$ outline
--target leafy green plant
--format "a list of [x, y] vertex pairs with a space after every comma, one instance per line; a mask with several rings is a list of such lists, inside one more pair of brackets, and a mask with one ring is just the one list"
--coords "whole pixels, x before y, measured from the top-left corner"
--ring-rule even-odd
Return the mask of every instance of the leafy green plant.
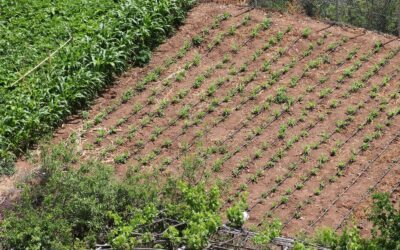
[[302, 31], [302, 37], [304, 38], [308, 38], [312, 31], [311, 28], [307, 27]]
[[[117, 1], [103, 0], [95, 2], [85, 1], [49, 2], [39, 0], [16, 5], [10, 2], [3, 3], [0, 23], [13, 18], [13, 22], [1, 27], [1, 34], [8, 34], [0, 43], [0, 50], [7, 50], [7, 56], [1, 57], [0, 90], [0, 158], [5, 160], [1, 162], [0, 168], [8, 167], [15, 154], [30, 146], [44, 134], [49, 132], [67, 116], [85, 106], [108, 84], [112, 82], [114, 75], [121, 73], [129, 64], [142, 65], [148, 61], [152, 50], [174, 31], [174, 27], [184, 20], [186, 11], [192, 6], [193, 1], [189, 0], [172, 1], [168, 0], [156, 1], [137, 0], [129, 1]], [[48, 56], [49, 51], [55, 51], [65, 43], [56, 55], [51, 58], [51, 62], [31, 73], [21, 81], [16, 83], [17, 77], [35, 66], [40, 61]], [[142, 91], [148, 83], [157, 79], [161, 70], [156, 70], [137, 84], [135, 91]], [[132, 97], [131, 92], [125, 92], [121, 102], [126, 102]], [[95, 124], [99, 124], [106, 114], [95, 118]], [[28, 19], [26, 13], [34, 13]], [[136, 11], [139, 5], [142, 11]], [[85, 25], [81, 24], [85, 19]]]
[[237, 202], [227, 210], [227, 217], [229, 221], [229, 225], [236, 228], [241, 228], [243, 225], [245, 221], [245, 216], [244, 214], [247, 208], [247, 204], [245, 203], [243, 197], [241, 200]]

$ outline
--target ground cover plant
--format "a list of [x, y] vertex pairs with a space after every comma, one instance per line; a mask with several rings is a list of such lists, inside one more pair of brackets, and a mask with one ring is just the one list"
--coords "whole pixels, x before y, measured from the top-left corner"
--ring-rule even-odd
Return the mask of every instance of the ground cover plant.
[[[117, 180], [100, 178], [111, 193], [103, 194], [115, 202], [103, 206], [96, 203], [92, 218], [96, 221], [89, 230], [83, 230], [79, 225], [63, 224], [63, 235], [69, 239], [78, 234], [76, 245], [110, 244], [116, 248], [123, 248], [128, 244], [145, 247], [159, 243], [165, 247], [179, 247], [183, 244], [192, 248], [201, 248], [213, 242], [229, 226], [243, 233], [239, 228], [250, 228], [247, 237], [264, 231], [250, 244], [270, 242], [272, 234], [298, 237], [296, 248], [301, 249], [321, 245], [342, 250], [347, 243], [360, 248], [392, 247], [399, 243], [392, 233], [397, 230], [395, 223], [384, 226], [382, 216], [390, 216], [390, 220], [396, 221], [397, 207], [399, 192], [399, 152], [400, 44], [397, 38], [305, 19], [299, 22], [298, 17], [254, 9], [200, 3], [190, 14], [182, 30], [155, 51], [156, 60], [138, 74], [121, 77], [129, 83], [105, 97], [89, 111], [82, 112], [80, 121], [65, 125], [55, 136], [57, 141], [72, 139], [76, 146], [72, 162], [62, 165], [69, 177], [60, 182], [60, 186], [78, 182], [93, 183], [85, 169], [106, 171], [100, 176], [111, 175]], [[24, 196], [26, 208], [19, 207], [7, 217], [4, 236], [10, 245], [37, 239], [28, 231], [17, 237], [12, 228], [23, 231], [28, 222], [21, 209], [27, 209], [36, 222], [43, 215], [58, 212], [51, 209], [40, 215], [32, 204], [36, 194], [32, 186], [33, 196]], [[170, 201], [184, 202], [181, 208], [199, 209], [195, 203], [189, 204], [182, 194], [185, 190], [196, 193], [203, 205], [198, 220], [189, 213], [183, 218], [171, 213], [167, 224], [152, 224], [154, 218], [167, 222], [157, 211], [168, 211]], [[149, 182], [145, 199], [158, 208], [138, 206], [147, 217], [133, 218], [123, 205], [117, 208], [113, 207], [130, 199], [136, 199], [138, 190], [129, 190], [133, 180], [139, 183], [138, 189], [143, 188], [142, 182]], [[137, 221], [146, 221], [142, 231], [136, 228]], [[89, 161], [94, 165], [78, 168], [79, 163]], [[172, 187], [179, 200], [167, 195]], [[43, 196], [53, 189], [40, 190]], [[123, 201], [115, 198], [117, 194], [127, 199]], [[388, 194], [372, 196], [376, 192]], [[303, 235], [317, 235], [311, 239]], [[189, 232], [199, 237], [188, 237]], [[363, 236], [374, 236], [370, 241]], [[210, 17], [200, 20], [199, 15]], [[62, 174], [56, 173], [58, 181]], [[332, 229], [319, 230], [326, 226]]]
[[[119, 2], [105, 0], [98, 3], [75, 1], [68, 2], [62, 1], [49, 2], [45, 1], [36, 1], [2, 2], [1, 29], [2, 38], [0, 45], [1, 50], [0, 95], [0, 141], [1, 173], [7, 173], [16, 155], [36, 141], [41, 136], [62, 122], [66, 116], [72, 114], [74, 110], [85, 106], [108, 84], [112, 81], [114, 75], [122, 72], [129, 65], [142, 65], [148, 61], [152, 50], [174, 31], [175, 27], [184, 20], [186, 11], [191, 7], [194, 1], [143, 1], [139, 0]], [[43, 65], [28, 75], [19, 78], [55, 51], [59, 51]]]

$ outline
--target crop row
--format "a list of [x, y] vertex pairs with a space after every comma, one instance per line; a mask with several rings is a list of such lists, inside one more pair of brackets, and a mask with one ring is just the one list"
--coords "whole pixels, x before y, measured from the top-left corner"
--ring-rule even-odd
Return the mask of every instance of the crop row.
[[[211, 84], [206, 91], [207, 91], [204, 96], [207, 98], [201, 98], [199, 102], [197, 103], [201, 103], [205, 101], [210, 97], [213, 97], [216, 93], [216, 92], [223, 84], [225, 82], [231, 79], [229, 78], [231, 77], [228, 77], [221, 79], [216, 82]], [[169, 126], [170, 127], [173, 125], [175, 125], [175, 122], [171, 122]], [[229, 94], [233, 96], [236, 95], [234, 91]], [[204, 113], [206, 115], [212, 112], [208, 112]], [[225, 99], [225, 102], [229, 101], [229, 99]], [[187, 110], [186, 108], [186, 113], [188, 113], [188, 109]], [[193, 126], [197, 124], [195, 124], [190, 125]], [[240, 93], [238, 92], [236, 90], [236, 93]], [[181, 114], [185, 112], [182, 111]], [[198, 118], [196, 119], [199, 121], [200, 121]], [[213, 106], [209, 106], [209, 108]], [[184, 105], [183, 110], [185, 107]], [[165, 129], [162, 130], [165, 131]], [[179, 119], [179, 116], [178, 117]]]
[[[242, 166], [245, 161], [247, 163], [243, 168], [248, 168], [249, 166], [248, 164], [253, 164], [257, 160], [259, 160], [262, 155], [262, 151], [266, 150], [274, 146], [276, 142], [282, 141], [286, 134], [288, 130], [294, 128], [298, 124], [306, 120], [306, 118], [310, 112], [312, 112], [315, 108], [315, 104], [310, 101], [308, 105], [308, 110], [304, 110], [301, 114], [297, 119], [289, 119], [286, 125], [284, 122], [280, 127], [278, 133], [277, 138], [270, 142], [265, 141], [262, 145], [260, 149], [256, 149], [254, 155], [247, 162], [244, 160], [239, 162], [239, 165]], [[256, 182], [258, 178], [263, 175], [263, 170], [257, 172], [247, 180], [247, 184], [252, 182]], [[299, 141], [300, 137], [295, 136], [289, 140], [286, 149], [290, 149], [293, 145], [295, 143]], [[324, 81], [320, 81], [317, 85], [320, 84], [324, 84], [329, 78], [328, 74], [324, 79]], [[281, 98], [282, 94], [278, 92], [275, 98]], [[320, 101], [326, 97], [320, 94], [319, 97]], [[267, 163], [270, 165], [275, 165], [273, 160]], [[325, 116], [321, 115], [319, 120], [324, 120]], [[307, 131], [302, 131], [301, 134], [306, 135]], [[338, 64], [338, 68], [342, 63], [341, 59]], [[279, 158], [273, 157], [271, 159], [277, 160]], [[314, 126], [308, 126], [308, 129], [310, 129]], [[320, 92], [325, 93], [325, 89]], [[282, 154], [282, 149], [278, 151]], [[309, 93], [309, 91], [306, 91], [305, 94]], [[301, 100], [303, 99], [303, 95], [299, 95], [302, 96]], [[268, 147], [264, 146], [268, 144]], [[293, 138], [298, 138], [294, 140]]]
[[[189, 104], [183, 105], [182, 109], [181, 109], [175, 114], [176, 118], [170, 118], [167, 125], [164, 127], [160, 127], [154, 128], [159, 131], [153, 131], [152, 136], [148, 141], [154, 141], [165, 131], [173, 126], [175, 126], [178, 120], [182, 120], [188, 118], [189, 112], [192, 109], [198, 106], [203, 103], [208, 99], [213, 97], [217, 90], [225, 84], [223, 83], [230, 81], [231, 79], [230, 77], [220, 78], [210, 84], [205, 92], [199, 95], [203, 97], [199, 101]], [[190, 88], [194, 90], [200, 87], [196, 84], [203, 84], [204, 80], [205, 80], [211, 76], [204, 76], [215, 70], [223, 67], [230, 60], [228, 56], [225, 56], [222, 61], [214, 66], [216, 68], [210, 68], [204, 72], [200, 73], [195, 79], [201, 79], [200, 81], [196, 81]], [[185, 94], [180, 99], [177, 103], [181, 101], [185, 97], [189, 95], [188, 91], [185, 91]], [[263, 23], [264, 29], [268, 28], [269, 24], [266, 22]], [[190, 127], [186, 124], [186, 128]], [[141, 148], [139, 146], [138, 152]], [[146, 143], [140, 143], [143, 145]], [[137, 153], [136, 151], [133, 155]], [[165, 103], [169, 103], [168, 101]]]
[[[121, 118], [107, 131], [103, 128], [97, 139], [102, 141], [106, 135], [115, 134], [117, 128], [121, 127], [123, 124], [128, 123], [129, 119], [140, 112], [140, 116], [135, 118], [137, 119], [141, 116], [146, 115], [145, 117], [141, 118], [139, 123], [143, 127], [148, 126], [157, 117], [163, 117], [165, 110], [168, 106], [176, 104], [182, 101], [190, 92], [186, 89], [182, 89], [174, 96], [172, 100], [162, 99], [156, 111], [145, 110], [146, 105], [150, 107], [156, 105], [155, 101], [160, 94], [166, 91], [166, 89], [170, 87], [172, 83], [169, 78], [172, 76], [176, 75], [176, 80], [181, 81], [186, 74], [187, 70], [192, 68], [191, 66], [195, 65], [198, 66], [201, 62], [200, 54], [195, 54], [193, 59], [185, 64], [185, 68], [182, 70], [178, 70], [162, 81], [164, 86], [162, 89], [155, 90], [154, 86], [151, 93], [143, 103], [137, 102], [133, 105], [132, 112], [128, 115]], [[222, 66], [230, 60], [226, 57], [225, 60], [216, 66], [208, 68], [205, 72], [199, 74], [198, 79], [197, 83], [201, 84], [206, 78], [210, 78], [215, 69]], [[128, 129], [128, 135], [125, 137], [131, 141], [138, 128], [134, 125], [130, 125]], [[109, 151], [115, 150], [115, 147], [110, 147], [102, 151], [103, 158]], [[246, 24], [251, 17], [245, 17], [242, 23], [246, 22]], [[237, 30], [231, 28], [237, 26], [231, 26], [230, 30]], [[222, 37], [219, 33], [216, 37]], [[231, 35], [236, 34], [233, 31]], [[191, 40], [198, 40], [194, 38]], [[207, 53], [211, 51], [210, 48]], [[192, 89], [196, 88], [194, 85]]]
[[[292, 60], [283, 67], [283, 69], [279, 69], [275, 71], [270, 70], [271, 61], [274, 62], [274, 59], [265, 61], [260, 70], [259, 74], [270, 73], [271, 77], [267, 82], [257, 85], [250, 91], [248, 96], [242, 99], [238, 106], [229, 110], [237, 111], [241, 109], [244, 105], [250, 101], [254, 101], [258, 96], [266, 90], [270, 89], [270, 87], [278, 82], [280, 77], [288, 73], [294, 66], [296, 61], [294, 57]], [[217, 144], [222, 145], [229, 139], [233, 137], [236, 132], [246, 127], [251, 120], [259, 115], [263, 112], [269, 110], [269, 106], [272, 100], [267, 100], [260, 104], [255, 107], [254, 109], [239, 126], [235, 131], [222, 141], [218, 141]], [[217, 118], [212, 124], [211, 128], [217, 125], [226, 120], [226, 117], [222, 116], [222, 117]], [[311, 44], [304, 50], [304, 57], [308, 56], [313, 49], [313, 45]], [[204, 157], [209, 156], [205, 153], [208, 152], [216, 152], [210, 149], [212, 148], [216, 148], [216, 146], [211, 146], [213, 147], [206, 149], [206, 152], [198, 152], [198, 154]], [[221, 161], [217, 161], [214, 165], [214, 170], [219, 170], [218, 164], [224, 163]], [[284, 54], [278, 51], [277, 55], [273, 58], [278, 59]], [[229, 151], [224, 153], [229, 157]], [[323, 40], [320, 40], [321, 44], [323, 43]], [[254, 71], [251, 75], [255, 75]], [[294, 41], [297, 42], [298, 38]], [[207, 130], [211, 130], [208, 127]], [[194, 143], [190, 144], [194, 146]]]
[[[356, 126], [355, 130], [344, 142], [336, 142], [329, 153], [330, 154], [321, 154], [316, 161], [315, 167], [313, 168], [306, 174], [301, 175], [301, 182], [297, 182], [293, 187], [295, 191], [286, 191], [285, 195], [281, 197], [282, 202], [273, 204], [271, 211], [272, 212], [282, 205], [287, 203], [289, 197], [298, 190], [302, 190], [310, 179], [317, 175], [324, 165], [328, 164], [332, 157], [336, 156], [338, 151], [352, 138], [359, 134], [366, 125], [371, 124], [378, 116], [380, 111], [381, 112], [385, 110], [381, 107], [379, 110], [373, 109], [370, 112], [365, 121]], [[360, 112], [358, 111], [368, 105], [369, 98], [362, 103], [360, 103], [356, 106], [352, 106], [348, 107], [346, 112], [347, 116], [346, 120], [347, 124], [344, 126], [337, 127], [329, 134], [325, 132], [321, 135], [321, 139], [316, 143], [311, 145], [315, 148], [319, 148], [323, 144], [327, 144], [329, 139], [333, 137], [333, 135], [340, 132], [347, 127], [349, 127], [350, 123], [355, 119], [355, 115]], [[337, 177], [342, 176], [345, 165], [341, 163], [338, 163], [338, 171], [335, 176], [329, 177], [329, 183], [335, 182]], [[314, 195], [318, 196], [325, 187], [326, 186], [325, 181], [321, 181], [319, 187], [314, 191]], [[299, 164], [294, 163], [289, 167], [291, 171], [298, 170]], [[381, 85], [386, 86], [389, 80], [385, 78]], [[293, 217], [298, 218], [300, 215], [299, 211], [296, 211]], [[375, 138], [379, 138], [379, 133], [375, 133]], [[292, 177], [293, 172], [291, 172], [286, 175]], [[307, 151], [307, 155], [311, 153]], [[290, 187], [288, 190], [292, 190]], [[363, 148], [365, 151], [365, 146]]]
[[[353, 117], [359, 109], [364, 108], [368, 101], [367, 99], [364, 103], [360, 103], [357, 105], [348, 107], [346, 113], [348, 118], [336, 121], [336, 129], [331, 133], [323, 133], [321, 140], [315, 143], [305, 145], [300, 155], [301, 159], [297, 162], [292, 162], [291, 166], [293, 166], [290, 172], [288, 173], [284, 179], [276, 177], [280, 180], [276, 185], [282, 185], [286, 179], [287, 179], [291, 176], [292, 172], [298, 168], [298, 164], [303, 163], [307, 161], [307, 157], [312, 150], [318, 149], [321, 144], [326, 142], [334, 135], [349, 125], [350, 122], [354, 119]], [[315, 128], [317, 124], [325, 120], [327, 115], [331, 115], [333, 110], [338, 108], [340, 104], [338, 104], [331, 108], [333, 109], [327, 111], [319, 117], [325, 117], [322, 119], [318, 118], [315, 122], [311, 122], [307, 129], [300, 133], [305, 135], [309, 133], [311, 129]], [[376, 110], [369, 115], [367, 120], [363, 126], [371, 122], [376, 115]], [[319, 166], [327, 162], [329, 158], [321, 156], [318, 160], [320, 164], [318, 164]], [[349, 97], [347, 93], [344, 93], [341, 99], [345, 99]], [[331, 155], [336, 155], [335, 151], [331, 151]], [[388, 81], [386, 78], [383, 84], [386, 85]], [[338, 103], [343, 103], [343, 101], [338, 101]], [[276, 191], [276, 187], [272, 189]], [[339, 149], [335, 149], [336, 151]]]
[[[352, 138], [356, 136], [367, 124], [371, 124], [374, 119], [378, 116], [379, 112], [383, 111], [385, 106], [381, 102], [379, 110], [372, 110], [363, 123], [356, 127], [355, 131], [343, 142], [339, 142], [335, 144], [329, 154], [332, 157], [336, 156], [338, 151]], [[317, 167], [311, 170], [308, 175], [302, 175], [302, 179], [303, 183], [295, 183], [296, 190], [301, 190], [304, 186], [304, 184], [318, 172], [321, 166], [322, 166], [328, 162], [330, 158], [329, 156], [321, 156], [317, 161]], [[347, 165], [342, 162], [338, 162], [338, 171], [336, 175], [338, 177], [332, 176], [325, 180], [320, 183], [331, 183], [336, 181], [336, 178], [343, 176], [343, 171]], [[364, 143], [360, 146], [360, 150], [365, 151], [370, 143], [372, 139], [378, 139], [381, 131], [376, 131], [371, 135], [367, 135]], [[350, 115], [356, 111], [355, 107], [350, 106], [346, 112]], [[329, 135], [325, 133], [321, 136], [323, 137], [321, 141], [325, 143]], [[320, 195], [322, 188], [318, 188], [314, 193], [315, 196]], [[299, 211], [296, 211], [294, 215], [290, 218], [299, 217]], [[389, 78], [385, 78], [382, 83], [383, 85], [387, 84]], [[343, 127], [339, 129], [339, 126], [334, 133], [348, 126], [348, 124]], [[361, 107], [365, 106], [368, 101], [358, 105], [362, 106]], [[355, 160], [354, 151], [350, 159]], [[353, 162], [349, 159], [348, 164], [350, 164]], [[325, 184], [322, 186], [325, 187]], [[375, 87], [371, 87], [372, 89]], [[381, 129], [381, 127], [378, 128]]]

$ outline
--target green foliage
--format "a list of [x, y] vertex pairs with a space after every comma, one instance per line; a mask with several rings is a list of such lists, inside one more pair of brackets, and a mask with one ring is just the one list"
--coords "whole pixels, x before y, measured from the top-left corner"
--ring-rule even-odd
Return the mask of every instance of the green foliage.
[[373, 222], [374, 227], [372, 233], [377, 242], [378, 245], [386, 249], [400, 249], [400, 210], [397, 210], [394, 208], [389, 196], [387, 193], [377, 193], [373, 195], [374, 204], [372, 208], [372, 212], [369, 219]]
[[241, 197], [241, 199], [232, 206], [231, 207], [227, 209], [227, 217], [229, 221], [229, 225], [235, 228], [242, 228], [243, 225], [245, 221], [245, 216], [244, 214], [247, 208], [247, 204], [245, 202], [245, 197]]
[[281, 11], [287, 11], [289, 6], [298, 5], [298, 8], [303, 9], [307, 15], [312, 16], [320, 17], [325, 19], [329, 19], [366, 28], [393, 34], [399, 34], [400, 30], [399, 25], [400, 1], [398, 0], [377, 1], [361, 0], [356, 1], [352, 0], [341, 1], [313, 0], [301, 0], [297, 1], [289, 0], [260, 0], [256, 3], [262, 7], [272, 8]]
[[357, 228], [345, 229], [341, 235], [328, 228], [324, 228], [317, 232], [316, 237], [316, 242], [319, 244], [332, 249], [346, 249], [353, 250], [364, 249], [368, 249], [368, 245], [367, 241], [361, 238], [360, 233]]
[[[124, 220], [118, 213], [109, 213], [109, 217], [113, 219], [114, 227], [109, 234], [109, 238], [114, 248], [119, 249], [124, 249], [131, 248], [136, 245], [151, 245], [153, 234], [157, 231], [162, 232], [162, 236], [169, 241], [173, 247], [177, 247], [181, 245], [185, 245], [192, 249], [202, 249], [207, 245], [209, 236], [216, 232], [221, 223], [218, 213], [219, 205], [219, 190], [214, 186], [209, 192], [205, 191], [204, 183], [196, 186], [192, 186], [184, 182], [178, 181], [170, 181], [162, 192], [164, 193], [163, 201], [155, 203], [151, 203], [142, 209], [134, 208], [133, 214], [129, 218]], [[181, 223], [174, 225], [154, 227], [155, 221], [163, 218], [168, 218], [168, 220], [183, 221]], [[156, 205], [164, 207], [162, 211]]]
[[317, 231], [314, 241], [318, 244], [333, 249], [400, 249], [400, 210], [395, 209], [387, 193], [377, 193], [372, 196], [373, 200], [373, 204], [371, 213], [368, 219], [373, 223], [372, 234], [372, 238], [362, 238], [359, 230], [355, 227], [351, 228], [347, 228], [340, 234], [329, 228], [324, 228]]
[[[36, 186], [27, 185], [24, 190], [21, 203], [16, 207], [15, 211], [9, 212], [1, 223], [0, 238], [0, 248], [11, 249], [11, 248], [24, 249], [28, 247], [32, 249], [68, 249], [82, 241], [88, 243], [87, 247], [91, 246], [107, 223], [107, 212], [111, 210], [118, 210], [125, 205], [124, 193], [128, 194], [128, 188], [137, 188], [135, 187], [121, 186], [111, 181], [111, 169], [93, 162], [84, 164], [77, 170], [71, 168], [63, 169], [63, 166], [69, 165], [75, 161], [74, 154], [64, 147], [59, 146], [50, 154], [43, 154], [42, 167], [44, 174], [42, 185]], [[145, 194], [152, 194], [150, 187]], [[144, 195], [142, 201], [146, 201]]]
[[[159, 44], [174, 31], [174, 27], [183, 21], [186, 12], [193, 2], [192, 0], [161, 0], [157, 1], [137, 0], [128, 0], [116, 1], [110, 0], [88, 1], [78, 0], [54, 1], [39, 0], [35, 1], [1, 1], [0, 34], [0, 159], [7, 159], [0, 162], [0, 172], [6, 173], [14, 154], [36, 142], [45, 133], [49, 132], [65, 118], [76, 110], [87, 105], [96, 95], [101, 90], [112, 81], [114, 75], [120, 73], [130, 64], [142, 65], [149, 60], [152, 49]], [[74, 38], [46, 63], [16, 84], [11, 84], [23, 74], [32, 68], [67, 41], [70, 37]], [[136, 89], [141, 90], [148, 82], [156, 80], [161, 70], [157, 70], [144, 79]], [[124, 102], [130, 98], [131, 94], [124, 96]]]
[[281, 235], [282, 225], [278, 220], [274, 220], [274, 221], [267, 223], [263, 223], [263, 224], [257, 235], [253, 237], [252, 241], [257, 245], [260, 246], [264, 246], [264, 247], [268, 244], [275, 238]]
[[161, 237], [166, 243], [158, 247], [167, 248], [176, 247], [182, 244], [191, 249], [201, 249], [205, 247], [211, 234], [215, 233], [221, 224], [221, 219], [219, 214], [220, 204], [220, 196], [218, 187], [206, 188], [202, 182], [192, 185], [182, 180], [172, 178], [162, 185], [151, 175], [136, 173], [128, 174], [123, 182], [114, 180], [112, 169], [100, 163], [93, 161], [83, 163], [77, 168], [71, 166], [77, 162], [76, 152], [73, 148], [60, 145], [51, 149], [44, 149], [42, 155], [40, 183], [26, 185], [20, 202], [14, 210], [8, 211], [4, 219], [0, 224], [0, 249], [57, 249], [94, 248], [95, 243], [110, 243], [114, 249], [130, 249], [136, 246], [152, 246], [154, 237]]

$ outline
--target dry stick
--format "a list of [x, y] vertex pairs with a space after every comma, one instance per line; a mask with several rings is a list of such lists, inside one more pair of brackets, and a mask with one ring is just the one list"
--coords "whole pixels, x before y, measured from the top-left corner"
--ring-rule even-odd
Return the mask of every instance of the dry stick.
[[394, 186], [394, 189], [393, 187], [390, 193], [390, 196], [394, 194], [393, 193], [400, 187], [400, 181]]
[[400, 137], [400, 131], [398, 131], [398, 132], [381, 151], [378, 155], [371, 160], [369, 162], [361, 171], [345, 189], [339, 194], [337, 196], [334, 200], [328, 207], [324, 209], [323, 213], [315, 220], [309, 225], [308, 230], [312, 229], [328, 212], [345, 193], [358, 181], [375, 162], [376, 161], [388, 150], [390, 145]]
[[372, 191], [376, 189], [376, 188], [383, 180], [389, 173], [393, 168], [395, 165], [400, 166], [400, 165], [397, 165], [397, 164], [400, 159], [400, 157], [395, 159], [394, 159], [387, 169], [384, 173], [373, 186], [368, 189], [351, 208], [345, 215], [341, 220], [339, 224], [335, 227], [335, 231], [338, 231], [344, 224], [350, 216], [354, 211], [359, 204], [369, 196]]
[[8, 86], [6, 87], [9, 88], [15, 87], [16, 84], [38, 68], [42, 65], [47, 61], [51, 59], [51, 57], [52, 57], [72, 40], [72, 36], [70, 36], [70, 38], [54, 51], [47, 57], [34, 67], [28, 71], [17, 80]]
[[[366, 121], [361, 124], [361, 126], [357, 126], [357, 127], [351, 136], [348, 137], [342, 144], [341, 148], [350, 140], [355, 136], [363, 129], [366, 124], [368, 124], [368, 118]], [[338, 131], [336, 130], [330, 134], [328, 138], [329, 139], [333, 137]], [[304, 184], [310, 180], [311, 176], [310, 175], [301, 183]], [[250, 210], [254, 208], [256, 206], [262, 202], [260, 201], [256, 203], [252, 206]], [[274, 211], [282, 205], [283, 204], [280, 204], [278, 205], [272, 209], [270, 210], [273, 211]], [[368, 99], [364, 101], [363, 105], [365, 105], [371, 100], [369, 97]], [[392, 79], [397, 75], [398, 71], [399, 70], [396, 70], [394, 76], [393, 75], [391, 79]], [[281, 185], [284, 181], [288, 179], [290, 177], [287, 177], [279, 183]], [[312, 129], [310, 129], [306, 132], [308, 132]], [[313, 127], [315, 127], [314, 125]], [[292, 172], [294, 172], [293, 170]]]
[[256, 8], [252, 7], [250, 8], [249, 8], [246, 10], [234, 16], [235, 17], [237, 17], [249, 12], [250, 12]]

